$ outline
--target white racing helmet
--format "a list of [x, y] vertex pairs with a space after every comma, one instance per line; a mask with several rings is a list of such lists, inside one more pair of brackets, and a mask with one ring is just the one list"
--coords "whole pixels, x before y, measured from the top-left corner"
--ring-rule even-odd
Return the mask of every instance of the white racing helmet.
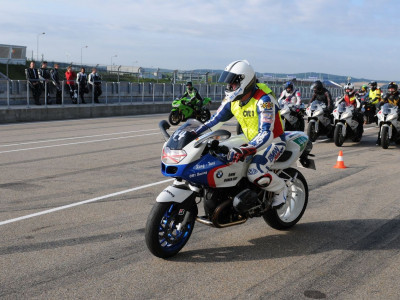
[[230, 102], [234, 101], [239, 100], [250, 91], [252, 91], [255, 86], [256, 82], [256, 78], [255, 73], [253, 69], [247, 60], [239, 60], [231, 63], [226, 67], [224, 71], [221, 75], [218, 82], [222, 82], [227, 84], [225, 92], [225, 99]]
[[[348, 82], [344, 87], [345, 93], [349, 95], [351, 95], [355, 92], [354, 88], [355, 89], [354, 85], [352, 83]], [[348, 92], [346, 91], [349, 90]]]

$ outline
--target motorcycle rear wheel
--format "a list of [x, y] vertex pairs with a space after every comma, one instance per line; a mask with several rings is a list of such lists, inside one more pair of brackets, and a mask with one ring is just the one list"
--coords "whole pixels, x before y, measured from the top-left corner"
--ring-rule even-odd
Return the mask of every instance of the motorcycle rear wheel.
[[[167, 258], [176, 255], [186, 244], [190, 237], [194, 227], [197, 206], [193, 206], [189, 209], [183, 209], [182, 204], [170, 202], [168, 203], [157, 203], [153, 207], [148, 217], [145, 229], [145, 238], [146, 244], [151, 253], [156, 256], [162, 258]], [[180, 227], [186, 213], [190, 213], [188, 222], [181, 228]]]
[[389, 134], [388, 127], [384, 126], [386, 127], [382, 127], [381, 132], [381, 144], [383, 149], [388, 149], [389, 145]]
[[343, 135], [342, 130], [343, 129], [342, 126], [338, 125], [340, 126], [335, 126], [334, 135], [334, 142], [336, 146], [341, 147], [343, 145], [345, 138]]
[[293, 168], [289, 168], [282, 171], [278, 176], [287, 181], [289, 181], [296, 176], [296, 178], [293, 182], [289, 184], [288, 189], [288, 193], [287, 198], [285, 204], [281, 207], [277, 209], [274, 208], [267, 211], [263, 216], [266, 223], [273, 228], [279, 230], [284, 230], [288, 229], [292, 227], [300, 220], [304, 213], [308, 203], [308, 186], [306, 180], [302, 174], [297, 170]]
[[174, 110], [176, 111], [171, 111], [169, 115], [169, 123], [172, 125], [178, 125], [180, 123], [181, 119], [182, 118], [180, 113], [178, 112], [180, 111]]

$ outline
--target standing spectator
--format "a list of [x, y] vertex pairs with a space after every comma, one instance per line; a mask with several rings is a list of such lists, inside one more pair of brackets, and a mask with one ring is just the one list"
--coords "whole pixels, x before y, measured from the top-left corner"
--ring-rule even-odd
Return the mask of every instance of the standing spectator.
[[59, 64], [55, 63], [54, 66], [54, 67], [51, 71], [51, 78], [54, 85], [56, 89], [56, 104], [61, 104], [62, 99], [62, 89], [61, 85], [58, 71], [59, 67]]
[[81, 99], [81, 103], [85, 104], [86, 103], [84, 99], [84, 94], [90, 92], [88, 91], [87, 82], [87, 74], [85, 73], [85, 69], [86, 68], [82, 67], [80, 72], [78, 73], [77, 78], [78, 87], [80, 99]]
[[92, 72], [89, 74], [88, 78], [88, 82], [94, 96], [94, 101], [95, 103], [99, 103], [98, 97], [102, 94], [101, 83], [101, 76], [97, 73], [97, 69], [96, 68], [92, 68]]
[[45, 104], [52, 104], [51, 100], [50, 99], [50, 87], [48, 84], [51, 80], [51, 76], [50, 71], [47, 67], [47, 61], [43, 61], [42, 64], [41, 68], [39, 70], [39, 77], [42, 82], [42, 88], [45, 92], [47, 91], [46, 95], [45, 96]]
[[77, 77], [75, 72], [73, 71], [72, 66], [68, 66], [65, 75], [66, 81], [66, 85], [69, 91], [71, 99], [73, 104], [77, 104], [77, 90], [75, 84], [76, 77]]
[[37, 69], [35, 69], [35, 62], [32, 61], [29, 68], [25, 69], [26, 78], [29, 83], [29, 86], [32, 92], [34, 99], [35, 104], [37, 105], [41, 105], [40, 101], [41, 89], [39, 79], [39, 73]]

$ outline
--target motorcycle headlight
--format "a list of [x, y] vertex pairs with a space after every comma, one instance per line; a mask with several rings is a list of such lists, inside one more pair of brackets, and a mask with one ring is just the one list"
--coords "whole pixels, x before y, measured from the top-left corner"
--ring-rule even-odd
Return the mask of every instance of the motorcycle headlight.
[[172, 107], [179, 107], [179, 104], [173, 104]]
[[172, 150], [168, 147], [164, 147], [162, 151], [162, 155], [161, 159], [164, 164], [176, 164], [183, 160], [187, 155], [185, 151], [183, 150]]

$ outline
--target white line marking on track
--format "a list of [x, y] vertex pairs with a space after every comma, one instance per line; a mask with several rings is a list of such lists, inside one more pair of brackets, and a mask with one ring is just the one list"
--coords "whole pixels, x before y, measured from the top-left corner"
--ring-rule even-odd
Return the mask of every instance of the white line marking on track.
[[16, 218], [3, 221], [0, 222], [0, 226], [19, 221], [43, 215], [62, 210], [81, 205], [113, 197], [117, 196], [142, 189], [161, 184], [174, 180], [175, 179], [169, 179], [161, 181], [129, 189], [114, 193], [94, 198], [66, 205], [35, 213]]
[[133, 133], [149, 131], [153, 131], [157, 130], [158, 131], [160, 129], [149, 129], [145, 130], [129, 131], [123, 132], [111, 133], [96, 135], [84, 136], [70, 137], [54, 139], [44, 140], [26, 142], [11, 144], [0, 145], [0, 147], [7, 147], [23, 145], [34, 144], [52, 142], [66, 140], [80, 139], [87, 138], [98, 137], [103, 136], [118, 135], [122, 134]]
[[99, 142], [115, 140], [131, 138], [152, 135], [161, 134], [158, 132], [156, 133], [152, 133], [140, 135], [136, 135], [130, 136], [120, 137], [105, 139], [95, 140], [78, 142], [74, 143], [69, 143], [54, 145], [45, 146], [28, 148], [12, 150], [0, 151], [0, 154], [7, 153], [15, 152], [32, 150], [48, 148], [65, 146], [82, 144]]
[[[331, 140], [329, 139], [321, 139], [323, 140], [318, 140], [312, 143], [314, 144], [323, 142]], [[364, 128], [364, 131], [369, 130], [374, 128], [372, 127], [367, 127], [369, 128]]]

